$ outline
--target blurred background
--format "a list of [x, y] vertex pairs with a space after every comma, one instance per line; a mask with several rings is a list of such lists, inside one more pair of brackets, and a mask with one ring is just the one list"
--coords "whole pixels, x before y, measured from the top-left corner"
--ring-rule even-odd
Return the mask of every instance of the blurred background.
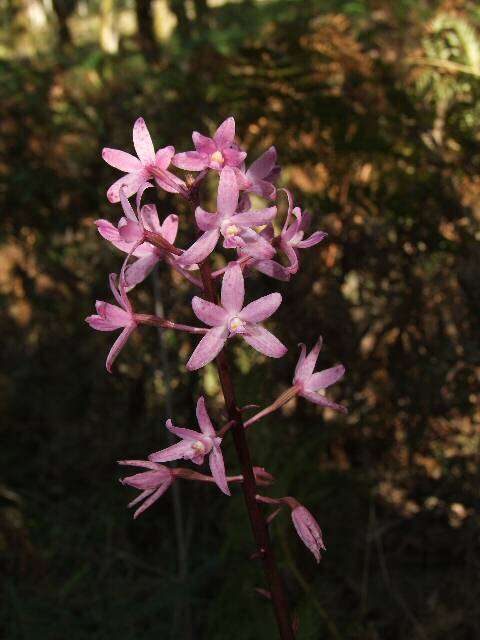
[[[241, 496], [227, 500], [213, 487], [181, 483], [135, 523], [125, 505], [135, 492], [119, 485], [116, 459], [141, 457], [166, 445], [164, 419], [171, 414], [178, 424], [194, 425], [194, 398], [204, 391], [218, 424], [222, 407], [215, 370], [210, 365], [198, 375], [186, 375], [184, 363], [197, 339], [144, 327], [121, 354], [114, 375], [107, 375], [103, 363], [114, 336], [91, 331], [84, 322], [96, 299], [108, 296], [107, 273], [118, 270], [122, 256], [100, 239], [92, 222], [101, 216], [117, 221], [120, 208], [107, 204], [105, 190], [120, 174], [100, 160], [103, 145], [132, 151], [131, 132], [135, 117], [145, 117], [157, 147], [172, 144], [180, 151], [190, 149], [192, 129], [210, 133], [226, 116], [235, 115], [239, 140], [253, 158], [275, 143], [284, 169], [282, 184], [291, 186], [297, 202], [314, 214], [314, 225], [329, 232], [328, 240], [302, 255], [302, 270], [288, 285], [257, 276], [250, 281], [250, 299], [279, 289], [285, 301], [270, 326], [291, 349], [281, 361], [268, 361], [237, 342], [231, 348], [240, 402], [267, 403], [289, 385], [301, 340], [311, 344], [321, 332], [326, 340], [319, 366], [344, 362], [348, 375], [329, 394], [350, 408], [346, 418], [298, 400], [250, 432], [255, 462], [278, 476], [270, 495], [295, 495], [319, 518], [328, 550], [319, 567], [296, 537], [286, 512], [271, 527], [292, 604], [300, 620], [299, 639], [472, 639], [480, 637], [479, 474], [478, 404], [480, 279], [479, 221], [480, 167], [480, 8], [474, 1], [293, 0], [228, 2], [217, 0], [5, 0], [1, 3], [0, 120], [0, 301], [1, 307], [0, 636], [9, 640], [98, 640], [177, 639], [244, 640], [277, 637], [270, 605], [254, 589], [264, 586], [259, 565], [247, 561], [253, 545]], [[163, 305], [169, 318], [191, 322], [191, 289], [162, 269], [133, 295], [139, 311]], [[189, 214], [170, 197], [161, 200], [162, 215], [176, 210], [183, 218], [182, 238], [189, 239]], [[228, 467], [237, 472], [233, 451], [227, 451]]]

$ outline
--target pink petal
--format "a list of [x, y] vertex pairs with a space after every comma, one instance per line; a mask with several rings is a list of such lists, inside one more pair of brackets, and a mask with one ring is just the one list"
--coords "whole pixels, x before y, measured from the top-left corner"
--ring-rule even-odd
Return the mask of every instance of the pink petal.
[[210, 138], [198, 132], [194, 131], [192, 135], [192, 138], [196, 151], [202, 154], [209, 155], [215, 152], [217, 148], [213, 140]]
[[265, 198], [270, 199], [276, 199], [276, 187], [271, 182], [264, 180], [257, 180], [253, 185], [248, 191], [252, 193], [255, 193]]
[[259, 325], [255, 325], [248, 328], [248, 331], [241, 335], [248, 344], [261, 353], [267, 356], [275, 358], [280, 358], [287, 352], [287, 348], [271, 333], [263, 327]]
[[302, 343], [300, 343], [300, 354], [299, 359], [296, 366], [294, 374], [294, 384], [296, 381], [300, 381], [300, 377], [302, 373], [303, 367], [305, 361], [306, 355], [306, 345]]
[[161, 169], [156, 169], [155, 174], [155, 181], [161, 188], [169, 193], [179, 193], [186, 190], [185, 182], [169, 171]]
[[259, 260], [252, 265], [255, 269], [264, 274], [275, 279], [283, 281], [290, 281], [290, 273], [283, 266], [276, 262], [272, 260]]
[[[302, 382], [308, 382], [308, 380], [311, 376], [315, 367], [323, 342], [323, 338], [320, 336], [314, 346], [310, 352], [306, 357], [304, 355], [301, 365], [298, 363], [295, 373], [295, 380], [298, 380]], [[303, 356], [303, 349], [302, 354]]]
[[240, 151], [230, 148], [224, 148], [222, 151], [225, 161], [225, 166], [235, 167], [239, 167], [244, 161], [247, 155], [246, 152]]
[[229, 496], [231, 495], [226, 478], [224, 461], [222, 453], [219, 447], [214, 446], [211, 451], [209, 457], [209, 465], [214, 479], [217, 485], [223, 493]]
[[212, 423], [207, 411], [205, 404], [205, 400], [203, 396], [198, 399], [196, 407], [196, 415], [198, 423], [202, 432], [206, 435], [215, 436], [215, 430]]
[[273, 220], [277, 213], [277, 207], [276, 206], [264, 209], [248, 211], [236, 214], [231, 221], [235, 223], [246, 226], [261, 226]]
[[299, 266], [299, 262], [297, 254], [294, 248], [289, 244], [285, 242], [281, 241], [281, 246], [280, 244], [282, 250], [285, 254], [289, 262], [287, 269], [289, 273], [294, 274], [298, 272]]
[[168, 146], [159, 149], [155, 155], [155, 163], [156, 167], [166, 170], [169, 166], [175, 153], [175, 150], [173, 146]]
[[118, 463], [120, 465], [131, 466], [142, 467], [153, 470], [165, 471], [166, 476], [167, 478], [170, 474], [167, 467], [162, 467], [150, 461], [140, 460], [119, 460]]
[[208, 158], [202, 154], [195, 151], [189, 151], [187, 152], [179, 153], [174, 156], [172, 160], [172, 164], [178, 168], [190, 171], [200, 171], [207, 167], [208, 163]]
[[317, 563], [321, 560], [320, 551], [325, 549], [322, 536], [322, 533], [317, 522], [311, 513], [304, 506], [299, 506], [294, 509], [293, 510], [291, 515], [294, 526], [299, 536], [306, 546], [312, 552], [316, 559]]
[[194, 430], [182, 427], [177, 427], [173, 425], [171, 419], [166, 420], [166, 426], [169, 431], [180, 438], [191, 441], [191, 442], [200, 439], [200, 433]]
[[221, 303], [223, 308], [228, 312], [238, 313], [242, 309], [244, 298], [244, 278], [240, 266], [236, 263], [230, 263], [227, 268], [223, 277], [221, 291]]
[[344, 376], [345, 368], [343, 365], [338, 365], [314, 374], [310, 377], [306, 384], [306, 389], [309, 391], [315, 391], [327, 388], [335, 383]]
[[195, 453], [192, 447], [192, 440], [183, 440], [162, 450], [150, 455], [149, 459], [154, 462], [161, 463], [182, 459], [190, 459]]
[[100, 220], [95, 221], [95, 226], [96, 225], [99, 232], [102, 237], [114, 245], [118, 249], [127, 253], [129, 252], [131, 247], [131, 243], [125, 242], [121, 240], [119, 234], [118, 229], [107, 220], [100, 219]]
[[137, 325], [133, 324], [126, 327], [118, 337], [111, 348], [107, 357], [106, 364], [106, 368], [109, 373], [111, 373], [113, 364], [118, 355], [127, 342], [129, 337], [136, 327]]
[[138, 156], [142, 164], [146, 165], [155, 163], [155, 152], [152, 140], [145, 122], [143, 118], [138, 118], [135, 123], [133, 129], [133, 143]]
[[230, 146], [234, 140], [235, 134], [235, 121], [233, 117], [229, 117], [219, 126], [213, 137], [213, 139], [218, 148], [218, 149], [222, 150], [226, 147]]
[[343, 406], [333, 402], [329, 400], [324, 396], [320, 394], [316, 393], [312, 391], [302, 391], [298, 394], [315, 404], [343, 413], [348, 413], [347, 408]]
[[200, 207], [196, 207], [195, 216], [196, 222], [198, 227], [203, 231], [211, 230], [219, 227], [219, 222], [220, 216], [216, 213], [211, 213], [206, 211]]
[[257, 323], [262, 321], [271, 316], [276, 310], [282, 302], [282, 297], [280, 293], [271, 293], [252, 302], [242, 309], [239, 315], [240, 315], [241, 319], [251, 323]]
[[204, 232], [200, 238], [183, 253], [177, 260], [181, 266], [188, 266], [202, 262], [214, 249], [217, 243], [220, 233], [218, 229], [214, 229], [209, 231]]
[[264, 179], [271, 172], [275, 165], [277, 160], [277, 153], [275, 147], [271, 146], [267, 151], [254, 161], [247, 171], [247, 176], [253, 178], [255, 182]]
[[120, 150], [108, 148], [104, 148], [102, 151], [102, 158], [110, 165], [122, 171], [129, 173], [141, 170], [142, 166], [140, 160], [134, 156], [130, 154]]
[[134, 519], [138, 518], [138, 517], [165, 493], [172, 483], [174, 479], [170, 479], [170, 480], [166, 482], [147, 498], [140, 508], [135, 511], [134, 515]]
[[226, 327], [221, 326], [219, 327], [215, 327], [208, 331], [202, 339], [201, 339], [186, 365], [187, 370], [192, 371], [196, 370], [204, 366], [216, 357], [223, 347], [227, 339], [228, 331]]
[[221, 172], [218, 189], [217, 202], [217, 213], [223, 218], [230, 217], [235, 213], [238, 202], [239, 194], [238, 186], [234, 170], [229, 167], [225, 167]]
[[129, 291], [137, 285], [145, 280], [159, 261], [159, 255], [153, 253], [144, 257], [140, 258], [136, 261], [128, 266], [125, 271], [125, 285], [128, 291]]
[[316, 231], [308, 238], [297, 243], [297, 247], [302, 249], [309, 248], [321, 242], [328, 234], [322, 231]]
[[201, 321], [210, 326], [219, 326], [226, 323], [227, 313], [223, 308], [215, 304], [195, 296], [192, 300], [192, 308], [195, 314]]
[[140, 217], [143, 223], [143, 226], [147, 229], [158, 233], [161, 232], [161, 228], [158, 215], [157, 209], [155, 205], [151, 204], [147, 204], [140, 208]]
[[175, 242], [178, 230], [179, 219], [177, 215], [171, 214], [166, 217], [161, 227], [160, 231], [162, 235], [166, 240], [172, 244]]
[[143, 170], [141, 171], [133, 172], [125, 175], [112, 184], [107, 192], [107, 198], [112, 203], [116, 203], [120, 201], [120, 190], [122, 186], [124, 189], [125, 197], [127, 198], [135, 194], [138, 189], [145, 181], [148, 177]]
[[268, 241], [252, 229], [244, 229], [241, 233], [241, 237], [245, 243], [245, 253], [260, 260], [272, 258], [275, 254], [275, 250]]

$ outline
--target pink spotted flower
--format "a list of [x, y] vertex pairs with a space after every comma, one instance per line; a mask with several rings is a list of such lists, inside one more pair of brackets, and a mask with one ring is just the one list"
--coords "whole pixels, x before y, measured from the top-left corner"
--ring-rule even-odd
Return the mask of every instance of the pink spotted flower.
[[193, 311], [200, 320], [211, 327], [200, 341], [191, 356], [186, 366], [189, 371], [197, 370], [213, 360], [221, 350], [228, 339], [236, 335], [241, 336], [248, 344], [261, 353], [269, 357], [280, 358], [286, 353], [287, 349], [277, 338], [259, 323], [271, 316], [276, 311], [282, 300], [280, 293], [272, 293], [250, 303], [244, 307], [244, 280], [241, 268], [237, 263], [231, 263], [227, 268], [223, 277], [221, 291], [221, 306], [195, 296], [192, 301]]
[[340, 412], [347, 413], [347, 409], [343, 406], [335, 403], [327, 399], [322, 392], [343, 377], [345, 370], [344, 365], [338, 365], [316, 373], [313, 373], [323, 342], [321, 335], [312, 349], [307, 356], [305, 344], [301, 344], [301, 353], [295, 371], [293, 382], [298, 391], [299, 395], [320, 406], [327, 407]]
[[111, 274], [109, 279], [112, 292], [118, 305], [111, 304], [104, 301], [96, 301], [96, 308], [97, 314], [86, 317], [86, 322], [94, 329], [101, 331], [113, 331], [121, 328], [123, 329], [111, 348], [106, 359], [106, 369], [111, 373], [113, 363], [135, 329], [137, 325], [131, 304], [127, 296], [124, 284], [117, 286], [115, 282], [116, 274]]
[[322, 241], [328, 234], [322, 231], [316, 231], [305, 239], [305, 233], [310, 229], [312, 217], [307, 211], [302, 212], [299, 207], [294, 207], [292, 197], [289, 191], [285, 190], [289, 201], [288, 214], [279, 239], [279, 247], [286, 255], [290, 263], [286, 268], [289, 273], [293, 274], [297, 272], [299, 268], [299, 249], [306, 249], [314, 246]]
[[178, 258], [179, 265], [188, 266], [203, 261], [214, 249], [221, 234], [224, 238], [223, 247], [228, 248], [242, 248], [246, 254], [259, 259], [269, 259], [276, 253], [270, 243], [251, 227], [264, 225], [275, 218], [277, 211], [276, 206], [258, 210], [244, 211], [237, 213], [239, 190], [235, 173], [229, 166], [221, 171], [217, 197], [217, 213], [209, 213], [200, 207], [196, 209], [195, 216], [198, 227], [204, 232], [197, 241]]
[[206, 409], [204, 397], [200, 397], [197, 402], [196, 411], [197, 420], [200, 428], [200, 432], [185, 428], [175, 427], [170, 419], [166, 423], [167, 428], [174, 434], [181, 438], [181, 441], [149, 456], [149, 460], [156, 463], [161, 463], [181, 459], [190, 460], [198, 465], [202, 465], [206, 454], [209, 458], [209, 464], [214, 480], [223, 493], [230, 495], [226, 478], [224, 461], [220, 446], [223, 438], [218, 437]]
[[132, 501], [128, 505], [129, 508], [134, 506], [143, 501], [143, 504], [134, 512], [134, 518], [136, 518], [148, 508], [166, 492], [175, 479], [174, 471], [166, 466], [149, 461], [139, 460], [121, 460], [118, 464], [143, 468], [148, 469], [148, 471], [135, 474], [121, 479], [120, 482], [125, 485], [132, 486], [142, 492]]
[[95, 222], [100, 235], [121, 251], [139, 258], [125, 268], [125, 283], [127, 292], [145, 279], [159, 261], [164, 260], [170, 264], [176, 264], [170, 253], [145, 241], [139, 245], [145, 230], [154, 232], [159, 234], [172, 245], [175, 241], [178, 229], [178, 216], [174, 214], [167, 215], [163, 223], [160, 223], [156, 206], [151, 204], [140, 206], [141, 198], [145, 189], [152, 186], [150, 183], [144, 183], [137, 193], [136, 214], [125, 195], [123, 189], [120, 190], [120, 199], [125, 216], [121, 218], [116, 226], [107, 220], [101, 219]]
[[309, 510], [295, 500], [289, 499], [296, 503], [291, 512], [291, 518], [297, 533], [304, 544], [312, 552], [318, 564], [321, 558], [321, 552], [326, 550], [323, 540], [322, 532], [316, 520]]
[[120, 190], [123, 186], [127, 198], [136, 193], [143, 183], [153, 178], [161, 188], [172, 193], [183, 193], [186, 189], [184, 182], [168, 170], [170, 164], [175, 153], [174, 146], [169, 146], [159, 149], [156, 153], [149, 131], [143, 118], [138, 118], [134, 124], [133, 131], [133, 143], [138, 157], [126, 152], [116, 149], [106, 148], [102, 149], [102, 157], [108, 164], [126, 173], [109, 187], [106, 198], [113, 203], [120, 201]]
[[239, 151], [237, 147], [234, 143], [235, 131], [235, 121], [233, 117], [229, 117], [220, 125], [212, 138], [207, 137], [195, 131], [192, 135], [192, 139], [196, 150], [179, 153], [175, 155], [172, 162], [176, 167], [190, 171], [201, 171], [205, 169], [222, 170], [225, 166], [236, 167], [241, 165], [247, 155], [244, 151]]

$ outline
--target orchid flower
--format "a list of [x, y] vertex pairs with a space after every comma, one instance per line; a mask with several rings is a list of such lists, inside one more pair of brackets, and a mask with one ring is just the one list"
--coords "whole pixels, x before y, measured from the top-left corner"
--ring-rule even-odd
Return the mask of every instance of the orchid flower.
[[196, 414], [201, 433], [185, 428], [175, 427], [170, 419], [165, 423], [169, 431], [181, 438], [181, 441], [165, 449], [150, 455], [148, 459], [154, 462], [166, 462], [181, 459], [191, 460], [198, 465], [203, 464], [205, 455], [209, 455], [209, 465], [214, 479], [217, 485], [224, 494], [231, 495], [226, 478], [224, 461], [220, 446], [223, 439], [217, 436], [207, 411], [204, 398], [200, 397], [197, 402], [196, 409]]
[[242, 248], [247, 254], [260, 259], [270, 259], [275, 253], [269, 242], [251, 228], [263, 225], [275, 218], [277, 211], [277, 207], [271, 207], [259, 210], [236, 212], [239, 198], [239, 191], [235, 172], [229, 166], [221, 171], [218, 189], [216, 213], [210, 213], [197, 206], [195, 216], [198, 227], [204, 232], [197, 241], [178, 258], [178, 264], [186, 266], [203, 261], [214, 249], [220, 236], [222, 234], [224, 238], [223, 247], [228, 248]]
[[116, 228], [109, 220], [100, 219], [95, 222], [100, 235], [121, 251], [132, 255], [139, 259], [125, 269], [125, 283], [127, 292], [141, 282], [148, 276], [158, 262], [164, 260], [168, 263], [177, 266], [170, 253], [145, 241], [136, 247], [143, 236], [145, 230], [154, 232], [161, 235], [168, 243], [175, 244], [178, 228], [178, 216], [174, 214], [169, 214], [161, 225], [160, 223], [156, 206], [151, 204], [140, 206], [141, 198], [145, 189], [152, 186], [148, 181], [141, 187], [137, 193], [136, 203], [137, 213], [135, 213], [124, 193], [124, 189], [120, 189], [120, 200], [125, 215], [119, 221]]
[[257, 159], [251, 165], [246, 171], [241, 169], [236, 169], [236, 173], [238, 182], [239, 189], [249, 193], [253, 193], [269, 199], [274, 199], [276, 196], [276, 189], [274, 183], [277, 179], [280, 173], [280, 167], [276, 164], [277, 158], [277, 153], [275, 147], [271, 146], [268, 150]]
[[201, 171], [208, 168], [220, 171], [226, 166], [237, 167], [243, 162], [247, 155], [244, 151], [239, 151], [234, 143], [235, 131], [235, 121], [233, 117], [229, 117], [219, 126], [212, 138], [207, 137], [195, 131], [192, 135], [192, 139], [196, 150], [176, 154], [173, 158], [172, 162], [176, 167], [190, 171]]
[[312, 349], [307, 356], [305, 344], [301, 344], [301, 353], [295, 371], [293, 382], [298, 391], [298, 395], [303, 397], [320, 406], [327, 407], [340, 412], [347, 413], [347, 409], [343, 406], [335, 403], [329, 400], [323, 395], [317, 392], [322, 391], [335, 383], [344, 376], [345, 370], [344, 365], [338, 365], [316, 373], [313, 373], [323, 342], [321, 335]]
[[122, 327], [123, 330], [114, 343], [109, 352], [106, 361], [106, 370], [111, 373], [113, 363], [133, 332], [136, 328], [138, 324], [135, 318], [131, 304], [127, 296], [124, 283], [120, 282], [119, 286], [115, 285], [116, 274], [110, 274], [109, 280], [111, 289], [118, 306], [104, 301], [96, 301], [96, 307], [97, 315], [91, 315], [86, 318], [86, 322], [93, 328], [100, 331], [113, 331]]
[[287, 349], [279, 340], [259, 323], [272, 315], [281, 303], [282, 298], [280, 293], [272, 293], [256, 300], [243, 307], [244, 297], [244, 280], [241, 268], [237, 263], [231, 263], [226, 270], [222, 280], [221, 295], [221, 306], [195, 296], [192, 301], [192, 307], [195, 314], [201, 321], [212, 327], [200, 341], [186, 365], [188, 370], [192, 371], [200, 368], [214, 359], [222, 349], [227, 339], [239, 334], [248, 344], [261, 353], [269, 357], [280, 358], [286, 353]]
[[[290, 263], [286, 269], [292, 274], [298, 272], [299, 266], [299, 255], [298, 250], [312, 247], [321, 242], [328, 234], [322, 231], [316, 231], [304, 240], [304, 236], [311, 224], [311, 214], [305, 211], [303, 213], [299, 207], [293, 207], [293, 200], [289, 191], [285, 189], [288, 199], [289, 204], [287, 216], [280, 237], [279, 244], [280, 248], [286, 255]], [[292, 216], [295, 218], [292, 222]]]
[[[288, 268], [271, 259], [261, 259], [250, 257], [246, 250], [242, 248], [237, 249], [238, 254], [241, 259], [246, 259], [245, 266], [245, 272], [249, 273], [250, 271], [255, 270], [275, 279], [282, 281], [290, 281], [291, 275]], [[274, 231], [273, 224], [269, 223], [260, 233], [261, 238], [269, 243], [273, 249]]]
[[149, 461], [137, 460], [123, 460], [118, 463], [122, 465], [134, 466], [149, 469], [149, 471], [138, 473], [119, 480], [122, 484], [131, 486], [141, 491], [140, 495], [128, 504], [129, 509], [143, 500], [143, 504], [134, 512], [134, 519], [139, 516], [165, 493], [175, 479], [173, 470], [163, 465]]
[[155, 153], [153, 143], [149, 131], [143, 118], [138, 118], [134, 124], [133, 131], [133, 143], [138, 157], [117, 149], [106, 148], [102, 149], [102, 158], [113, 167], [125, 172], [123, 176], [110, 186], [107, 192], [107, 199], [113, 203], [120, 202], [120, 188], [124, 187], [126, 198], [136, 193], [143, 183], [153, 178], [162, 189], [171, 193], [180, 193], [186, 190], [184, 182], [168, 170], [168, 168], [175, 153], [174, 146], [168, 146], [160, 149]]
[[297, 533], [305, 545], [312, 553], [319, 564], [321, 557], [321, 552], [326, 550], [323, 540], [322, 532], [316, 520], [309, 510], [295, 500], [296, 504], [291, 512], [291, 518]]

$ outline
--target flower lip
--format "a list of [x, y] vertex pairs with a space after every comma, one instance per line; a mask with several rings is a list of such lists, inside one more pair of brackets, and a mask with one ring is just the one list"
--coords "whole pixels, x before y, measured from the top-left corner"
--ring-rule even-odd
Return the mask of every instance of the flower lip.
[[244, 333], [246, 326], [246, 322], [241, 319], [238, 315], [235, 315], [230, 318], [228, 322], [228, 327], [230, 334], [235, 334]]
[[218, 165], [223, 165], [224, 161], [224, 157], [221, 151], [220, 150], [216, 150], [211, 156], [211, 161], [220, 164]]
[[207, 451], [207, 449], [205, 445], [200, 439], [192, 443], [192, 448], [198, 456], [199, 455], [204, 455]]
[[227, 224], [229, 225], [225, 227], [224, 234], [225, 236], [230, 237], [238, 235], [241, 230], [237, 225], [233, 224]]

